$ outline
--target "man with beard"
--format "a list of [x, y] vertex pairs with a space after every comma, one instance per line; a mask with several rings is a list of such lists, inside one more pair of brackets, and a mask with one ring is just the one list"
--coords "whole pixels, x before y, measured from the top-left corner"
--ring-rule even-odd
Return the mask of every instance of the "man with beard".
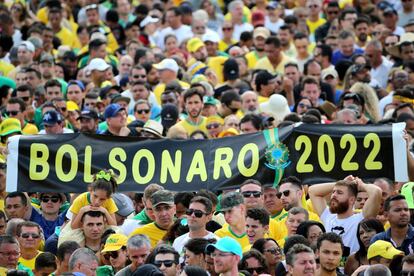
[[385, 216], [390, 223], [390, 227], [387, 231], [376, 234], [371, 240], [371, 244], [378, 240], [384, 240], [392, 243], [398, 250], [404, 251], [405, 255], [411, 254], [413, 249], [412, 244], [414, 241], [414, 228], [410, 224], [410, 213], [406, 199], [403, 195], [397, 195], [387, 198], [384, 204], [384, 212]]
[[77, 120], [81, 121], [80, 122], [80, 133], [98, 134], [101, 132], [99, 131], [98, 130], [99, 121], [98, 118], [98, 114], [93, 110], [83, 110]]
[[267, 29], [263, 27], [257, 27], [253, 32], [253, 41], [255, 50], [250, 52], [245, 55], [245, 57], [247, 60], [249, 69], [253, 69], [259, 59], [265, 56], [264, 46], [265, 44], [266, 39], [270, 36], [270, 31]]
[[293, 36], [291, 28], [287, 25], [282, 25], [284, 26], [281, 26], [277, 35], [280, 41], [281, 47], [284, 54], [291, 58], [295, 58], [296, 56], [296, 50], [293, 44], [292, 40]]
[[360, 16], [354, 23], [354, 28], [357, 39], [356, 43], [360, 48], [365, 49], [366, 46], [368, 41], [368, 33], [369, 29], [370, 21], [367, 17], [363, 16]]
[[242, 248], [237, 241], [229, 237], [224, 237], [216, 242], [218, 243], [206, 245], [206, 252], [210, 254], [214, 261], [214, 269], [216, 273], [225, 276], [229, 276], [238, 275], [238, 264], [242, 256]]
[[289, 250], [286, 255], [286, 260], [287, 268], [289, 275], [294, 276], [314, 276], [316, 272], [317, 267], [316, 262], [315, 255], [312, 249], [304, 244], [299, 243], [292, 246]]
[[205, 117], [200, 114], [203, 109], [203, 97], [199, 90], [195, 88], [191, 88], [185, 92], [184, 97], [184, 101], [185, 107], [188, 117], [184, 120], [181, 121], [177, 124], [182, 126], [186, 131], [188, 135], [191, 135], [194, 131], [199, 130], [203, 131], [206, 135], [208, 133], [206, 126], [207, 121]]
[[237, 115], [239, 115], [240, 112], [241, 117], [243, 117], [243, 115], [250, 114], [257, 114], [259, 111], [258, 94], [253, 91], [245, 91], [241, 96], [242, 103], [241, 112], [240, 111]]
[[[378, 214], [381, 200], [381, 189], [373, 185], [363, 183], [361, 179], [353, 176], [349, 176], [335, 183], [327, 183], [314, 185], [309, 188], [309, 193], [314, 209], [321, 219], [328, 233], [329, 232], [334, 232], [340, 235], [343, 241], [347, 246], [349, 251], [344, 254], [346, 256], [348, 252], [356, 252], [359, 248], [358, 240], [354, 238], [357, 234], [357, 228], [358, 224], [363, 218], [374, 217]], [[361, 213], [354, 214], [353, 209], [358, 191], [367, 191], [368, 195], [368, 199], [363, 208]], [[327, 207], [325, 197], [331, 194], [330, 198], [329, 207]]]
[[325, 233], [318, 237], [316, 254], [319, 260], [320, 267], [316, 275], [321, 276], [329, 276], [344, 275], [336, 270], [340, 264], [343, 252], [344, 245], [340, 236], [334, 233]]
[[356, 82], [360, 82], [367, 83], [367, 84], [371, 82], [371, 76], [370, 74], [371, 66], [367, 64], [354, 64], [351, 69], [351, 74], [353, 78]]

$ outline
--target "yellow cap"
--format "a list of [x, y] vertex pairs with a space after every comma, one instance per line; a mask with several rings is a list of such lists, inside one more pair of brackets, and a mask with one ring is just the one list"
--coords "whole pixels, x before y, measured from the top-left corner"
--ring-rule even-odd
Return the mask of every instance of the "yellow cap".
[[79, 106], [73, 101], [67, 101], [66, 106], [67, 104], [67, 110], [70, 111], [75, 111], [80, 110]]
[[100, 88], [103, 88], [107, 86], [113, 86], [112, 82], [111, 82], [107, 80], [108, 81], [105, 81], [102, 83]]
[[6, 136], [13, 133], [17, 133], [21, 134], [21, 125], [19, 120], [15, 118], [8, 118], [4, 120], [3, 120], [1, 124], [0, 125], [0, 136]]
[[111, 234], [107, 239], [103, 250], [101, 251], [103, 252], [107, 252], [120, 250], [123, 247], [127, 245], [127, 240], [128, 240], [127, 236], [120, 234]]
[[200, 38], [196, 37], [193, 37], [195, 38], [191, 38], [187, 43], [187, 48], [188, 52], [193, 53], [197, 51], [200, 48], [206, 45], [204, 43]]
[[401, 251], [396, 249], [391, 243], [383, 240], [377, 240], [377, 241], [370, 245], [368, 249], [367, 255], [367, 259], [369, 260], [374, 257], [379, 256], [383, 258], [391, 260], [392, 259], [396, 256], [399, 255], [404, 255], [404, 252]]
[[239, 132], [234, 128], [230, 128], [228, 129], [223, 131], [217, 136], [220, 138], [230, 136], [235, 136], [239, 135]]
[[224, 121], [220, 116], [216, 115], [214, 116], [210, 116], [207, 118], [206, 125], [209, 125], [211, 123], [218, 123], [222, 125], [224, 124]]

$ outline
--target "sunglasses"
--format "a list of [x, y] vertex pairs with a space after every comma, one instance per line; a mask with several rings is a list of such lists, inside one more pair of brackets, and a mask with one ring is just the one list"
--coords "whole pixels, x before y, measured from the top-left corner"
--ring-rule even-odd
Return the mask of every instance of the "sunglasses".
[[29, 97], [21, 97], [22, 100], [26, 102], [27, 101], [31, 98]]
[[146, 78], [146, 75], [133, 75], [134, 80], [135, 79], [140, 78]]
[[172, 265], [176, 263], [175, 262], [174, 260], [165, 260], [161, 261], [154, 261], [154, 265], [158, 267], [159, 269], [162, 265], [163, 263], [164, 265], [164, 266], [168, 268], [168, 267], [172, 267]]
[[40, 235], [35, 233], [22, 233], [20, 236], [25, 239], [26, 239], [30, 237], [33, 237], [31, 238], [36, 239], [40, 238]]
[[298, 106], [298, 107], [305, 108], [305, 107], [309, 109], [309, 108], [313, 108], [312, 107], [311, 105], [307, 105], [303, 103], [299, 103]]
[[290, 193], [290, 190], [285, 190], [287, 191], [279, 192], [275, 195], [280, 199], [282, 196], [282, 195], [286, 197], [288, 197]]
[[266, 272], [266, 269], [263, 267], [257, 267], [255, 268], [245, 268], [245, 270], [249, 272], [252, 275], [254, 275], [254, 271], [255, 272], [258, 274], [262, 274]]
[[41, 200], [42, 202], [47, 203], [50, 201], [53, 201], [51, 202], [56, 203], [60, 201], [60, 198], [58, 197], [42, 197]]
[[282, 253], [281, 252], [280, 248], [268, 248], [270, 249], [265, 249], [264, 251], [265, 253], [269, 253], [274, 255], [278, 255]]
[[246, 192], [242, 192], [243, 197], [248, 198], [252, 196], [255, 198], [258, 198], [263, 194], [259, 191], [244, 191]]
[[214, 129], [219, 127], [221, 125], [217, 123], [212, 123], [214, 124], [210, 124], [205, 127], [208, 129]]
[[19, 111], [6, 111], [3, 113], [7, 116], [15, 116], [21, 112]]
[[118, 251], [113, 251], [109, 252], [108, 251], [105, 255], [104, 253], [104, 257], [108, 262], [110, 259], [111, 258], [116, 259], [120, 256], [119, 255]]
[[141, 110], [136, 110], [136, 113], [141, 114], [147, 114], [151, 111], [148, 109], [143, 109]]
[[337, 14], [340, 12], [336, 11], [329, 11], [326, 13], [331, 14]]
[[194, 212], [195, 217], [200, 218], [204, 215], [208, 213], [206, 213], [200, 210], [192, 209], [187, 209], [186, 211], [186, 215], [191, 216]]

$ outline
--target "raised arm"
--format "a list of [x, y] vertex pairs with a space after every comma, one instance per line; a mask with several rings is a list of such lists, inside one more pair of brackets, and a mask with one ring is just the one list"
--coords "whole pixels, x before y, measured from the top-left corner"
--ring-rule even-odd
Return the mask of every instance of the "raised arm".
[[377, 215], [379, 211], [381, 203], [382, 195], [382, 190], [378, 187], [376, 185], [363, 183], [361, 179], [357, 178], [356, 179], [356, 180], [358, 184], [358, 190], [361, 191], [366, 191], [368, 195], [368, 198], [363, 207], [362, 212], [364, 218], [375, 218]]
[[324, 183], [322, 184], [318, 184], [312, 185], [309, 189], [309, 195], [314, 209], [319, 216], [321, 216], [321, 215], [327, 206], [326, 202], [325, 197], [331, 193], [335, 184], [336, 183]]

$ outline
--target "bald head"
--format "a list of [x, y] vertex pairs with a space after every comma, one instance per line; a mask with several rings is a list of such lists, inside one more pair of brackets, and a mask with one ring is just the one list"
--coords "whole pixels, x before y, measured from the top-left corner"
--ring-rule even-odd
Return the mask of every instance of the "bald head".
[[245, 114], [254, 113], [258, 113], [258, 106], [259, 108], [258, 101], [258, 96], [256, 92], [252, 91], [246, 91], [241, 95], [242, 103], [242, 109]]

